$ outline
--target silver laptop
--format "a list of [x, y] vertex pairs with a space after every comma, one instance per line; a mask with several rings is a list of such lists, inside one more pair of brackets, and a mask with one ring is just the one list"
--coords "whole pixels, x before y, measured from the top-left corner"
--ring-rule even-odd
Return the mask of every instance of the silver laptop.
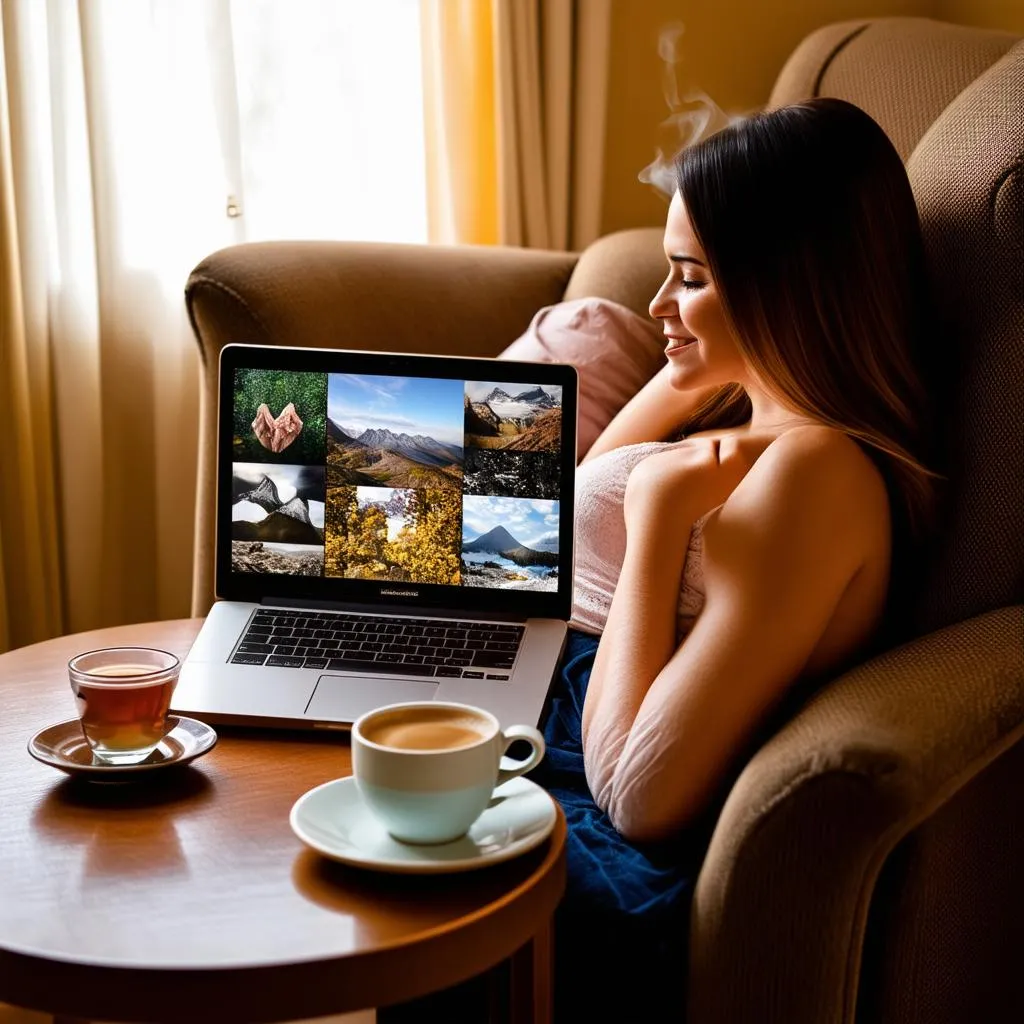
[[215, 603], [183, 665], [171, 710], [220, 724], [344, 729], [369, 709], [397, 701], [436, 699], [475, 704], [493, 712], [503, 725], [538, 722], [565, 640], [571, 600], [577, 377], [572, 366], [463, 358], [230, 344], [220, 353]]

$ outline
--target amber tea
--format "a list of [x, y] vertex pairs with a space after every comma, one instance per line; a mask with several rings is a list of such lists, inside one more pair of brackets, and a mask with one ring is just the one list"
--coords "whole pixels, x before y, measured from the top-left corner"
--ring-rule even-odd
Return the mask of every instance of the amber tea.
[[154, 751], [169, 730], [168, 711], [180, 667], [177, 657], [166, 652], [142, 648], [115, 648], [80, 655], [69, 663], [69, 671], [84, 735], [96, 759], [113, 764], [133, 764], [142, 761]]

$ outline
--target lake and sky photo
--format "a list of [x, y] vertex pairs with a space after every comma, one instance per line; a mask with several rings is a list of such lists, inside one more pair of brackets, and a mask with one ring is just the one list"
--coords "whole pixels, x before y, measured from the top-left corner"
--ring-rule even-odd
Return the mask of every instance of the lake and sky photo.
[[549, 591], [557, 591], [559, 501], [487, 496], [466, 495], [463, 499], [462, 537], [463, 585]]

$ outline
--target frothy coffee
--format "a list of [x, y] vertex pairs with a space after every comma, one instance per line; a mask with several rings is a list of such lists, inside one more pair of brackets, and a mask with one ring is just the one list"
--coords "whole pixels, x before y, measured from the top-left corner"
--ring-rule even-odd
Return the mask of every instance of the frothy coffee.
[[461, 710], [443, 708], [429, 709], [419, 707], [414, 709], [398, 711], [382, 715], [363, 724], [361, 730], [365, 739], [378, 745], [400, 750], [421, 751], [449, 750], [473, 745], [487, 738], [491, 730], [486, 719], [478, 718]]

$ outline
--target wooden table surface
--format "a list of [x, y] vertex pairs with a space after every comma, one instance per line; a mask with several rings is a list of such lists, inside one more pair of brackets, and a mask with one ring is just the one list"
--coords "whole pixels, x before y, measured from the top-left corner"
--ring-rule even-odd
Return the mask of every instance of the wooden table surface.
[[513, 996], [525, 1019], [544, 1018], [549, 1004], [544, 978], [550, 919], [564, 888], [564, 820], [560, 814], [552, 840], [518, 859], [485, 870], [447, 876], [399, 876], [369, 873], [329, 861], [304, 847], [288, 827], [289, 808], [313, 786], [351, 773], [347, 735], [242, 731], [220, 727], [218, 745], [195, 763], [127, 785], [84, 783], [32, 759], [25, 748], [30, 736], [45, 726], [75, 717], [65, 663], [76, 653], [102, 646], [143, 644], [185, 654], [200, 624], [198, 619], [120, 627], [61, 638], [0, 655], [0, 1001], [69, 1016], [138, 1022], [275, 1021], [318, 1016], [402, 1002], [472, 977], [511, 957], [531, 989]]

